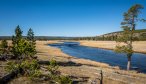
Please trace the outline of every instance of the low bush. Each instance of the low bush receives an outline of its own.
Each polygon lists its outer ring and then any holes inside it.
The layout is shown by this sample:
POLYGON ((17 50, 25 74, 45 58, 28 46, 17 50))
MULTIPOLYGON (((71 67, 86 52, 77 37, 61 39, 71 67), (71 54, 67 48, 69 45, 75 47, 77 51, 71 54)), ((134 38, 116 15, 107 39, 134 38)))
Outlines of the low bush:
POLYGON ((15 70, 18 70, 20 67, 20 65, 14 61, 11 61, 7 62, 8 67, 7 65, 5 69, 7 70, 5 71, 11 72, 15 70))
POLYGON ((30 77, 30 79, 32 79, 40 77, 41 73, 39 69, 40 67, 40 66, 37 61, 38 60, 25 60, 20 63, 16 62, 9 62, 7 63, 8 67, 7 65, 6 70, 9 72, 13 72, 11 71, 22 69, 24 75, 30 77))
POLYGON ((74 82, 67 76, 59 76, 56 81, 60 84, 72 84, 74 82))
POLYGON ((55 75, 56 74, 59 67, 56 61, 52 59, 51 61, 50 59, 50 64, 48 66, 48 68, 47 68, 50 73, 49 75, 55 75))

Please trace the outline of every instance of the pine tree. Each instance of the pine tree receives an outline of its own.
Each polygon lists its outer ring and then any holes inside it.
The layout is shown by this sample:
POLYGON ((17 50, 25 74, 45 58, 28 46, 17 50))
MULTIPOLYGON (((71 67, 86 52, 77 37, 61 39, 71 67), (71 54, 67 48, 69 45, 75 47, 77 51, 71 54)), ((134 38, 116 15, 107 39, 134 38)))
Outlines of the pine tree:
POLYGON ((15 34, 16 35, 12 36, 12 45, 13 43, 12 49, 12 53, 17 57, 22 55, 22 52, 18 51, 19 49, 20 44, 19 46, 21 39, 22 41, 22 35, 23 31, 21 31, 20 27, 18 26, 20 25, 18 25, 15 30, 15 34))
POLYGON ((27 36, 27 37, 25 40, 22 36, 22 32, 19 26, 20 25, 18 25, 15 30, 15 34, 12 39, 12 45, 13 43, 12 52, 15 56, 17 58, 21 59, 30 58, 36 54, 35 43, 34 34, 32 30, 33 29, 29 29, 27 36))
POLYGON ((30 28, 27 34, 27 41, 28 41, 30 45, 28 47, 27 51, 28 55, 32 57, 33 56, 36 54, 36 48, 35 50, 36 45, 35 47, 36 41, 35 43, 36 40, 35 39, 33 30, 30 28))
POLYGON ((31 42, 35 42, 35 39, 33 30, 30 28, 28 31, 27 36, 27 40, 31 42))
POLYGON ((15 36, 12 36, 12 44, 14 45, 18 44, 18 42, 22 39, 22 35, 23 31, 21 31, 20 27, 18 26, 20 25, 18 25, 15 30, 15 36))
POLYGON ((134 38, 133 40, 134 36, 133 34, 135 30, 136 24, 136 22, 140 20, 138 17, 139 13, 140 13, 140 9, 143 9, 143 6, 139 4, 135 4, 137 5, 133 5, 127 12, 125 12, 123 16, 124 16, 124 20, 121 24, 123 29, 123 33, 122 34, 117 40, 118 43, 115 49, 117 53, 118 52, 121 53, 126 53, 128 60, 127 66, 127 70, 130 70, 131 64, 131 57, 133 53, 133 48, 132 44, 134 40, 134 38), (124 43, 124 45, 123 45, 119 43, 124 43))

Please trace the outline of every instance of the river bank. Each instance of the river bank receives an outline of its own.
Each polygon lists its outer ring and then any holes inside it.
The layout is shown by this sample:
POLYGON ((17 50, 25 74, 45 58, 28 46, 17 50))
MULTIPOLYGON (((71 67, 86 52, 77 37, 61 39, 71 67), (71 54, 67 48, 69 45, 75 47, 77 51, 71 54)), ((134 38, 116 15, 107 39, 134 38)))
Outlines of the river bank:
MULTIPOLYGON (((86 84, 90 84, 90 82, 95 80, 99 81, 100 76, 100 72, 102 69, 103 73, 103 78, 104 84, 127 84, 131 83, 136 84, 144 84, 142 83, 146 82, 146 75, 141 73, 136 73, 135 71, 131 71, 119 70, 119 68, 117 67, 112 67, 107 64, 93 61, 89 60, 81 59, 74 57, 68 55, 63 53, 60 49, 48 46, 45 44, 58 43, 58 41, 37 41, 37 45, 36 46, 38 53, 37 55, 40 60, 45 60, 47 61, 53 58, 54 59, 58 60, 56 61, 69 62, 73 62, 74 65, 62 66, 60 66, 59 70, 60 70, 62 74, 68 75, 72 76, 76 78, 75 80, 78 80, 83 81, 85 78, 87 81, 83 83, 86 84), (75 65, 77 64, 78 66, 75 65)), ((86 43, 86 45, 87 45, 95 43, 96 42, 80 42, 81 44, 82 45, 86 43)), ((105 43, 107 46, 108 49, 108 43, 109 42, 105 43)), ((104 46, 103 42, 102 44, 101 42, 102 45, 99 46, 104 46)), ((93 47, 91 45, 89 46, 93 47)))
MULTIPOLYGON (((77 41, 81 44, 79 45, 85 46, 98 48, 109 49, 110 50, 114 50, 115 46, 116 46, 116 42, 114 41, 77 41)), ((146 42, 146 41, 135 41, 134 43, 133 41, 133 46, 134 52, 146 54, 146 44, 145 46, 146 42)))

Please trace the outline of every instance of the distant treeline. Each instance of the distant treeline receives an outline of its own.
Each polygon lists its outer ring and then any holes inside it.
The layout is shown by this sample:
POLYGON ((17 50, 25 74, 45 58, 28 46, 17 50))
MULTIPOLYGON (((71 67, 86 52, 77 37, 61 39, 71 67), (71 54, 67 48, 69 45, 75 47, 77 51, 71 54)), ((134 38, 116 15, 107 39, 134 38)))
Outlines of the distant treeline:
MULTIPOLYGON (((38 40, 87 40, 102 41, 116 41, 116 40, 120 35, 122 32, 123 31, 117 31, 119 32, 114 32, 106 34, 99 36, 85 37, 63 37, 49 36, 35 36, 35 39, 38 40)), ((134 40, 137 41, 146 41, 146 29, 141 29, 139 30, 135 30, 134 35, 135 33, 134 37, 134 40)), ((11 40, 13 38, 10 36, 0 36, 0 40, 4 40, 3 39, 7 40, 11 40)), ((23 36, 23 38, 26 38, 26 36, 23 36)))
MULTIPOLYGON (((38 40, 70 40, 74 38, 75 37, 62 37, 48 36, 35 36, 35 39, 38 40)), ((0 40, 5 40, 3 39, 7 40, 11 40, 12 38, 12 36, 0 36, 0 40)), ((23 38, 26 38, 26 36, 23 36, 23 38)))

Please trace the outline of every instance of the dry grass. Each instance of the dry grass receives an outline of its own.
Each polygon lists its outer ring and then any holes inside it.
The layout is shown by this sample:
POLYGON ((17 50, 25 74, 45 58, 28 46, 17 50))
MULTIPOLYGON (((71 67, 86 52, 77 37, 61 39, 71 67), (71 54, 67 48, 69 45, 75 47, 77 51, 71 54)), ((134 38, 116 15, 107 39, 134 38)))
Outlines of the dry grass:
MULTIPOLYGON (((116 42, 114 41, 79 41, 81 45, 86 46, 94 47, 101 48, 110 49, 114 49, 116 45, 116 42)), ((135 52, 137 52, 146 53, 146 41, 136 41, 134 42, 133 43, 133 48, 135 52)))

